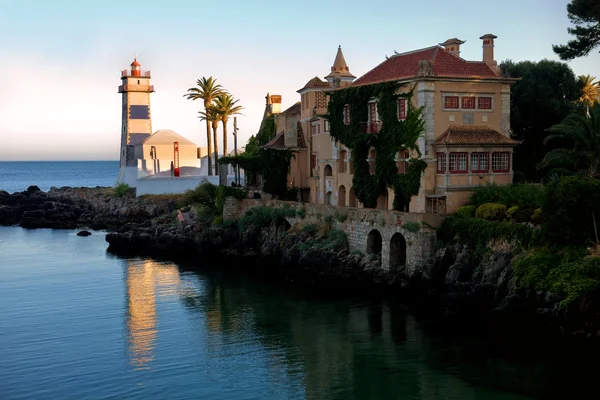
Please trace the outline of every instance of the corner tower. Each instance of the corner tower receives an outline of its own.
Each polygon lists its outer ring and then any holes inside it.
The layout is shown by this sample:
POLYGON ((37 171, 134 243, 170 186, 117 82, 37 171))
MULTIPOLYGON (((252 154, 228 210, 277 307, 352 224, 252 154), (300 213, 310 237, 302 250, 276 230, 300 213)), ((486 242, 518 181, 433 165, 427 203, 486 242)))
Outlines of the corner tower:
POLYGON ((349 68, 346 62, 340 45, 337 50, 336 56, 332 68, 331 66, 331 71, 325 78, 333 88, 342 86, 341 87, 349 85, 356 77, 349 72, 349 68))
POLYGON ((121 77, 122 83, 118 88, 118 92, 122 94, 122 121, 120 155, 120 172, 117 180, 117 184, 126 183, 132 186, 136 185, 133 176, 137 177, 137 159, 141 157, 141 153, 136 155, 136 147, 141 148, 141 143, 152 134, 152 128, 150 102, 150 94, 154 92, 154 86, 150 84, 151 75, 149 71, 142 71, 140 63, 135 58, 131 65, 131 69, 121 71, 121 77), (125 171, 129 166, 132 171, 125 171))

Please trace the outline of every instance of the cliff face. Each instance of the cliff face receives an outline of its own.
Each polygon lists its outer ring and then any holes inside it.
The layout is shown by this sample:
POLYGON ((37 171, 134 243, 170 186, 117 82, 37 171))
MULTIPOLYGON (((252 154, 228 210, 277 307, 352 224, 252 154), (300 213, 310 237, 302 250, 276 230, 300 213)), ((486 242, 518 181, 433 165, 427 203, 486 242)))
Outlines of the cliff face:
POLYGON ((175 209, 175 201, 135 198, 127 196, 121 197, 114 196, 109 189, 68 188, 52 189, 48 192, 43 192, 33 185, 27 191, 10 194, 4 191, 0 191, 0 225, 18 225, 25 228, 63 228, 72 229, 80 227, 88 227, 92 229, 101 229, 114 228, 130 222, 140 223, 159 216, 167 214, 175 209))

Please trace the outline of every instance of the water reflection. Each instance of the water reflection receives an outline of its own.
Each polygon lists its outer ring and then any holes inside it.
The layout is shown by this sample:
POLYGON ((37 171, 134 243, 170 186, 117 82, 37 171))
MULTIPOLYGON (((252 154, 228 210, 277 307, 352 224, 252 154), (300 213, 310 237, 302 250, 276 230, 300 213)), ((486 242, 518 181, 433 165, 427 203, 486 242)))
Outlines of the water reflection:
POLYGON ((126 322, 128 341, 129 360, 134 369, 147 368, 154 358, 154 350, 157 333, 157 297, 176 295, 180 282, 179 271, 174 264, 159 263, 152 260, 127 260, 125 269, 126 283, 126 299, 127 305, 126 322))

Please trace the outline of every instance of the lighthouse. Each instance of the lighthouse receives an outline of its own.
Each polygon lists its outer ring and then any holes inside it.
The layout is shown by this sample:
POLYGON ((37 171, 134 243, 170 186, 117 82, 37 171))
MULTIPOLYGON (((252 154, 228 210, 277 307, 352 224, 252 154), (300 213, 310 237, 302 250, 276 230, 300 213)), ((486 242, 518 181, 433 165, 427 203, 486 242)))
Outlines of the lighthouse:
POLYGON ((142 71, 140 63, 136 59, 130 64, 131 69, 121 71, 121 78, 122 84, 118 87, 118 91, 122 96, 122 121, 120 155, 120 168, 116 184, 125 183, 135 188, 138 168, 138 159, 142 159, 141 145, 152 133, 152 126, 150 100, 150 94, 154 92, 154 86, 150 83, 151 76, 150 71, 142 71))

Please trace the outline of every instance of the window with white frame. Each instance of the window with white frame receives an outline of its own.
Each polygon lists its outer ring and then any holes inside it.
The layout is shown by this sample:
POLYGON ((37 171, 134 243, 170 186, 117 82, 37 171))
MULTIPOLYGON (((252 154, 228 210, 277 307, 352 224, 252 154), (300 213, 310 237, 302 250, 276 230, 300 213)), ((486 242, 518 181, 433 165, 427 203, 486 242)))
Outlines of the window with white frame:
POLYGON ((510 152, 493 152, 492 155, 492 172, 509 172, 510 168, 510 152))
POLYGON ((459 97, 457 96, 445 96, 444 99, 444 108, 447 109, 458 109, 459 107, 459 97))
POLYGON ((369 107, 369 121, 372 122, 376 122, 378 119, 377 107, 377 103, 376 101, 372 101, 368 103, 369 107))
POLYGON ((464 109, 471 109, 469 110, 475 109, 476 102, 476 98, 472 96, 466 96, 461 98, 461 108, 464 109))
POLYGON ((488 96, 484 97, 478 97, 478 107, 476 107, 480 110, 491 110, 492 108, 492 97, 486 97, 488 96))
POLYGON ((446 171, 446 153, 437 153, 437 172, 440 173, 445 173, 446 171))
POLYGON ((328 120, 324 120, 324 132, 329 132, 329 122, 328 120))
POLYGON ((471 168, 472 172, 489 172, 489 153, 481 152, 472 152, 471 155, 471 168))
POLYGON ((458 152, 454 153, 449 153, 449 172, 454 173, 466 173, 468 168, 467 155, 469 153, 463 152, 459 153, 458 152))

